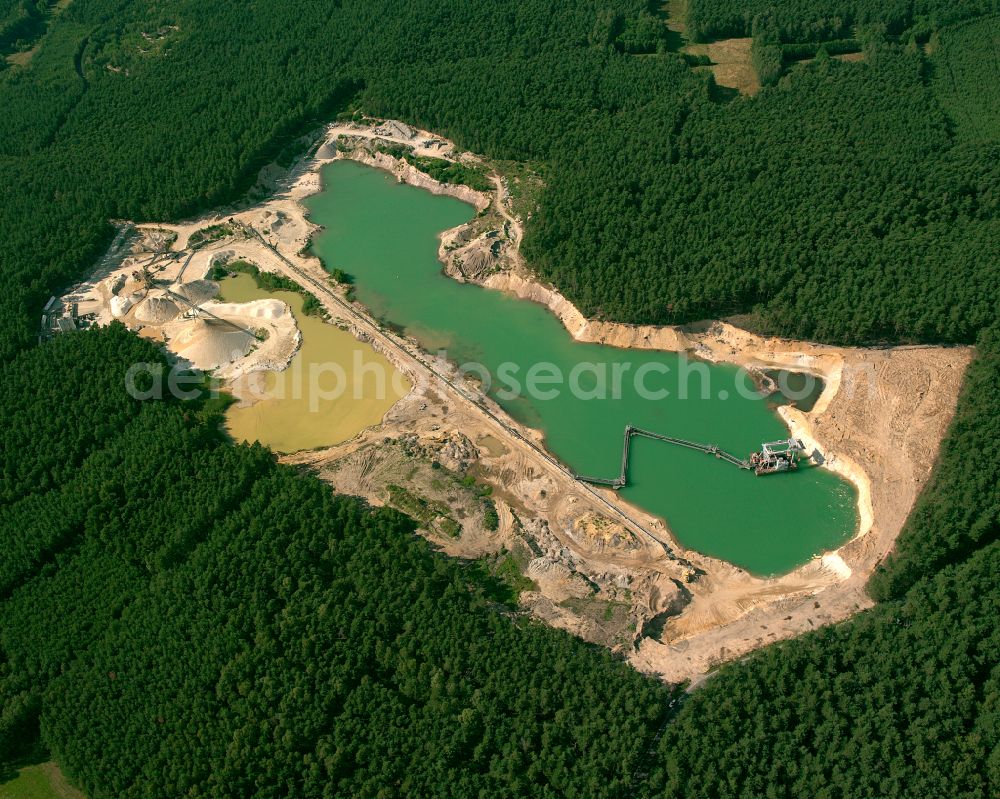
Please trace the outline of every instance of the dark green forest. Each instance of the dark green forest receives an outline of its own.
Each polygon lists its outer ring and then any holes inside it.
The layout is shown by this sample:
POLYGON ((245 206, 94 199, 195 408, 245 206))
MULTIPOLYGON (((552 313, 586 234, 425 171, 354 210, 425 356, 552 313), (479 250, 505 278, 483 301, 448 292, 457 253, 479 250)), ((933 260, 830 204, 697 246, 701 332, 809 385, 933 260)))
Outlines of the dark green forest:
MULTIPOLYGON (((12 50, 26 48, 44 32, 49 9, 45 0, 3 0, 0 4, 0 53, 5 55, 12 50)), ((7 62, 0 62, 5 67, 7 62)))
POLYGON ((1000 26, 993 17, 952 27, 935 35, 928 44, 934 55, 931 64, 931 72, 936 95, 954 128, 958 141, 1000 141, 1000 26))
POLYGON ((856 26, 879 28, 892 35, 914 35, 924 38, 931 32, 953 23, 997 12, 1000 8, 995 0, 689 0, 688 11, 689 35, 698 40, 751 35, 753 20, 763 14, 773 15, 785 39, 807 41, 839 38, 850 34, 856 26))
POLYGON ((1000 453, 1000 152, 996 107, 998 18, 990 1, 866 3, 849 0, 755 4, 694 0, 688 14, 699 36, 746 35, 765 13, 781 45, 859 38, 867 61, 849 64, 822 58, 787 70, 754 99, 732 98, 663 47, 651 26, 659 10, 633 0, 510 3, 499 0, 294 0, 281 4, 76 0, 56 16, 49 7, 0 2, 0 31, 37 7, 41 22, 17 40, 39 45, 28 65, 0 69, 0 409, 0 763, 41 745, 92 798, 127 796, 354 796, 985 797, 1000 792, 997 604, 1000 453), (834 342, 962 342, 979 348, 934 475, 870 592, 880 603, 854 620, 768 649, 723 668, 672 711, 673 691, 636 673, 612 655, 513 614, 502 585, 429 549, 404 516, 334 495, 313 477, 277 465, 268 451, 223 442, 210 404, 130 400, 123 375, 132 362, 162 363, 162 353, 118 327, 34 341, 46 297, 84 274, 112 237, 111 219, 168 220, 239 199, 260 169, 302 135, 350 106, 427 127, 489 157, 545 164, 546 185, 524 242, 529 261, 588 314, 632 322, 682 322, 734 313, 755 329, 834 342))
POLYGON ((109 218, 165 219, 224 203, 249 186, 258 169, 311 124, 353 101, 370 113, 398 116, 454 137, 463 146, 499 158, 547 162, 548 185, 527 232, 525 252, 542 275, 554 281, 587 315, 644 323, 678 323, 740 312, 759 330, 846 343, 921 341, 970 343, 998 311, 990 258, 1000 247, 998 142, 994 135, 966 137, 948 110, 1000 79, 987 30, 979 36, 983 75, 955 66, 947 44, 930 55, 873 32, 865 38, 868 63, 821 62, 796 68, 753 101, 722 101, 710 82, 673 53, 634 57, 616 46, 625 19, 646 13, 638 2, 615 13, 596 3, 564 10, 550 27, 540 9, 488 0, 476 14, 429 3, 304 4, 301 10, 218 5, 205 23, 196 4, 175 4, 169 13, 123 1, 112 15, 103 0, 75 2, 51 24, 28 68, 10 68, 0 75, 0 168, 9 198, 0 209, 5 255, 1 352, 8 354, 32 340, 34 318, 52 288, 65 283, 109 241, 109 218))
MULTIPOLYGON (((227 444, 197 404, 126 401, 40 413, 71 378, 83 378, 82 362, 116 353, 147 363, 164 364, 160 351, 119 327, 59 338, 44 348, 44 371, 27 373, 18 396, 3 397, 17 417, 42 416, 32 435, 56 441, 72 415, 104 435, 69 442, 56 458, 23 450, 11 483, 20 479, 21 499, 4 503, 5 551, 13 555, 0 578, 3 603, 0 736, 10 751, 39 724, 46 744, 90 796, 275 796, 478 795, 481 791, 543 796, 614 796, 626 785, 641 753, 636 744, 663 719, 670 692, 604 651, 538 624, 511 620, 502 591, 469 567, 435 554, 403 515, 332 495, 327 486, 276 464, 266 449, 227 444), (42 487, 30 476, 71 462, 75 465, 42 487)), ((109 396, 123 383, 123 370, 111 368, 99 380, 109 396)))

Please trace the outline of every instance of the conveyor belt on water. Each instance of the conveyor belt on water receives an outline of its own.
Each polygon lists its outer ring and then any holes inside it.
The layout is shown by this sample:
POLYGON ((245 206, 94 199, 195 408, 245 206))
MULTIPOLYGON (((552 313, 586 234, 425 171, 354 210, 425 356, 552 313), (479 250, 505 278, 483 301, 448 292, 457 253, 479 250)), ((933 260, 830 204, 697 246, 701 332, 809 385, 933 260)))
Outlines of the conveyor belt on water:
POLYGON ((592 484, 606 486, 617 490, 625 486, 628 480, 628 469, 630 449, 630 441, 633 436, 639 436, 681 446, 710 454, 742 469, 752 469, 749 462, 723 450, 713 444, 706 444, 669 436, 635 427, 627 424, 624 431, 623 448, 620 475, 616 478, 604 478, 587 476, 579 474, 574 475, 576 479, 592 484))

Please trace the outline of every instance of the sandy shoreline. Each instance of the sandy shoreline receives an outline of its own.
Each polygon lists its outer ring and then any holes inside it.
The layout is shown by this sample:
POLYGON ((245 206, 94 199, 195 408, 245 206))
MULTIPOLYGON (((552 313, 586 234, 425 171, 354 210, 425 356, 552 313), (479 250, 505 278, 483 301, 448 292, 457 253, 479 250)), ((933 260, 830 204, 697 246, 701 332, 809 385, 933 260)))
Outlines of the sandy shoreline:
POLYGON ((379 486, 348 470, 333 476, 332 466, 382 449, 401 436, 413 437, 443 462, 474 469, 494 490, 503 525, 492 539, 433 541, 451 555, 474 557, 508 543, 515 534, 531 539, 534 557, 529 570, 541 588, 524 596, 525 607, 550 623, 627 652, 634 666, 672 681, 696 678, 715 665, 765 644, 843 619, 872 604, 863 590, 867 577, 890 549, 929 474, 954 406, 971 348, 904 347, 881 350, 842 348, 756 336, 723 322, 677 327, 632 326, 585 319, 561 293, 534 280, 520 256, 521 224, 507 205, 504 179, 495 177, 496 196, 438 182, 384 152, 369 152, 364 142, 373 138, 414 147, 418 154, 454 158, 453 146, 425 130, 396 136, 350 125, 330 125, 317 152, 285 174, 271 169, 266 202, 182 224, 148 226, 176 232, 175 250, 185 248, 192 232, 233 217, 261 238, 229 239, 205 251, 226 251, 294 279, 317 296, 330 315, 381 352, 410 377, 414 390, 387 412, 381 424, 338 446, 282 458, 314 467, 337 488, 384 502, 379 486), (753 369, 780 368, 812 372, 827 381, 822 395, 809 413, 785 406, 780 412, 791 430, 824 458, 824 464, 858 487, 859 534, 834 552, 824 553, 786 575, 764 579, 681 546, 660 521, 610 492, 579 484, 539 443, 541 434, 516 423, 473 386, 455 383, 454 368, 380 326, 359 304, 348 302, 307 247, 315 230, 301 201, 321 190, 321 167, 345 156, 386 170, 402 181, 469 202, 481 213, 469 223, 442 234, 441 254, 447 274, 546 305, 576 340, 620 347, 673 351, 753 369), (580 582, 598 586, 602 598, 629 597, 633 630, 626 645, 613 642, 595 624, 559 604, 580 582), (498 257, 490 259, 483 246, 486 228, 503 230, 498 257), (659 614, 668 614, 659 639, 642 636, 644 624, 659 614))
MULTIPOLYGON (((768 340, 720 321, 714 323, 717 337, 689 332, 683 327, 659 326, 638 326, 589 320, 557 290, 511 272, 492 274, 480 284, 545 306, 558 318, 575 341, 632 349, 641 349, 685 353, 712 362, 727 363, 755 370, 780 369, 809 373, 824 380, 824 389, 809 415, 815 418, 822 415, 839 392, 845 359, 838 348, 776 339, 768 340), (783 345, 792 345, 794 349, 784 350, 783 345), (819 356, 811 350, 821 349, 819 356)), ((855 536, 865 535, 872 527, 874 516, 871 497, 871 481, 863 468, 845 455, 826 455, 819 466, 830 470, 852 483, 858 494, 859 526, 855 536)), ((805 442, 807 452, 824 452, 807 415, 792 406, 780 406, 778 412, 791 434, 805 442)))

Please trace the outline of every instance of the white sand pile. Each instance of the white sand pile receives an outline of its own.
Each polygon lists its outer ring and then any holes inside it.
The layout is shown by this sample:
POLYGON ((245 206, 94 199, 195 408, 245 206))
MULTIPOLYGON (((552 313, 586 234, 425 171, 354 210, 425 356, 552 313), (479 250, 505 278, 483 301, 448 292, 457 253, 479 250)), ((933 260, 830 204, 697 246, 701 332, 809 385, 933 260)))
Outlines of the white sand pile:
POLYGON ((242 374, 262 369, 281 370, 288 365, 300 341, 300 334, 294 317, 285 303, 275 297, 244 303, 209 302, 202 305, 203 314, 190 318, 190 314, 179 316, 162 327, 170 350, 201 370, 213 370, 220 378, 233 379, 242 374), (258 339, 251 333, 237 328, 264 332, 262 339, 258 339))
POLYGON ((316 158, 323 160, 331 159, 336 156, 336 147, 330 142, 326 142, 319 147, 316 153, 316 158))
POLYGON ((852 575, 852 570, 838 553, 827 553, 821 556, 821 567, 830 571, 844 581, 852 575))
POLYGON ((175 331, 170 339, 169 348, 175 353, 188 360, 196 367, 203 370, 214 369, 239 359, 248 354, 255 340, 252 336, 225 323, 213 319, 201 317, 188 321, 175 331))
POLYGON ((139 321, 151 324, 164 324, 177 316, 180 310, 176 304, 166 297, 149 297, 138 305, 135 312, 135 318, 139 321))
POLYGON ((123 316, 128 312, 132 305, 132 301, 129 297, 121 296, 115 296, 111 298, 109 305, 111 313, 114 318, 119 318, 123 316))
POLYGON ((176 291, 177 294, 184 297, 190 302, 195 305, 200 305, 212 299, 218 295, 219 289, 218 283, 205 279, 200 279, 182 284, 176 291))

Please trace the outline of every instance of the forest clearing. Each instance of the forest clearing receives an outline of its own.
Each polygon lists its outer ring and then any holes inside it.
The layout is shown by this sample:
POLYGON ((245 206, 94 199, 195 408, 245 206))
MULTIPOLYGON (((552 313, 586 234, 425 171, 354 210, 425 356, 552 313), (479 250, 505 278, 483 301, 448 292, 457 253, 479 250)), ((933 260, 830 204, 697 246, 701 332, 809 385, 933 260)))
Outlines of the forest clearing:
POLYGON ((49 761, 14 767, 17 774, 8 780, 5 775, 0 775, 0 799, 86 799, 83 794, 70 785, 55 762, 49 761))

